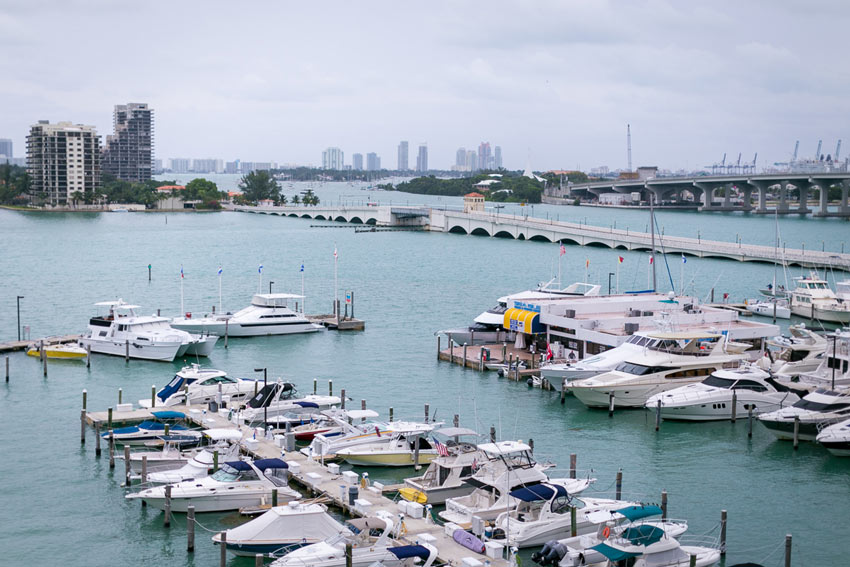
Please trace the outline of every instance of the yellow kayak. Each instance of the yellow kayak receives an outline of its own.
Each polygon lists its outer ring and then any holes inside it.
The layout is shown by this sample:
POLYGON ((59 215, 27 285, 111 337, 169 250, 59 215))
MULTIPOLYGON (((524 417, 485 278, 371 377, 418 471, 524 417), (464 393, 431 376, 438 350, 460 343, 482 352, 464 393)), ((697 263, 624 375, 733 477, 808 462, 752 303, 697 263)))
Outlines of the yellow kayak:
POLYGON ((425 504, 427 501, 427 495, 421 491, 410 487, 407 487, 399 489, 399 493, 405 500, 421 504, 425 504))
MULTIPOLYGON (((50 359, 81 359, 87 357, 87 351, 83 348, 77 345, 71 344, 57 344, 53 345, 44 345, 45 356, 50 359)), ((27 355, 35 357, 40 357, 40 352, 38 346, 32 346, 27 351, 27 355)))

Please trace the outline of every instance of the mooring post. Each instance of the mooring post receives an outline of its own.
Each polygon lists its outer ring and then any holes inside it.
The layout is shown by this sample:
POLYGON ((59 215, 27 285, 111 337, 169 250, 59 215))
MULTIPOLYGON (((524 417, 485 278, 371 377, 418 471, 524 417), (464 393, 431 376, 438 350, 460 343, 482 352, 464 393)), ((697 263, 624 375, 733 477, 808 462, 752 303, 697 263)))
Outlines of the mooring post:
POLYGON ((420 443, 421 435, 417 435, 414 440, 414 467, 417 471, 421 469, 420 460, 420 443))
POLYGON ((316 395, 317 393, 317 382, 318 382, 317 378, 314 378, 313 383, 313 394, 316 395))
POLYGON ((85 444, 85 437, 86 415, 86 410, 82 408, 81 413, 81 444, 85 444))
POLYGON ((228 347, 228 339, 229 331, 228 333, 229 327, 229 319, 226 319, 225 322, 224 346, 225 349, 229 348, 228 347))
MULTIPOLYGON (((365 399, 361 399, 361 410, 366 410, 366 401, 365 399)), ((365 423, 366 422, 366 418, 364 417, 362 418, 361 419, 361 423, 365 423)))
POLYGON ((213 472, 217 472, 219 468, 219 452, 217 449, 213 454, 213 472))
POLYGON ((748 409, 748 438, 752 438, 753 418, 753 412, 752 405, 751 403, 748 409))
POLYGON ((129 340, 125 340, 125 362, 129 362, 129 340))
POLYGON ((689 567, 696 567, 696 563, 697 557, 695 554, 690 554, 689 563, 689 567))
POLYGON ((124 448, 125 472, 125 485, 129 486, 131 481, 130 478, 131 468, 130 453, 130 449, 129 445, 124 445, 123 450, 124 448))
POLYGON ((661 500, 662 520, 666 520, 668 516, 667 517, 668 495, 667 490, 663 490, 661 494, 661 500))
POLYGON ((459 414, 454 414, 453 419, 453 426, 457 428, 458 426, 459 428, 459 414))
POLYGON ((341 389, 341 409, 345 411, 346 403, 346 391, 343 387, 343 389, 341 389))
POLYGON ((194 505, 189 505, 187 509, 187 552, 191 553, 194 552, 195 542, 195 509, 194 505))
POLYGON ((90 344, 86 346, 87 357, 86 355, 86 367, 90 369, 91 363, 91 346, 90 344))
POLYGON ((479 362, 479 371, 483 372, 484 368, 484 358, 485 347, 481 346, 483 347, 480 347, 479 362))
POLYGON ((5 357, 5 380, 8 384, 9 381, 10 373, 10 365, 9 356, 5 357))
POLYGON ((100 424, 95 422, 95 437, 96 441, 95 454, 96 458, 101 456, 101 445, 100 424))
POLYGON ((720 543, 720 551, 721 555, 726 555, 727 527, 727 510, 721 510, 721 520, 720 543))
POLYGON ((570 478, 575 480, 577 471, 576 472, 577 464, 577 455, 574 453, 570 455, 570 478))
POLYGON ((164 519, 164 527, 170 527, 171 515, 171 497, 172 487, 169 483, 165 488, 165 496, 164 519))
POLYGON ((448 340, 450 348, 450 358, 449 362, 453 364, 453 347, 454 345, 452 339, 452 335, 448 333, 448 340))
POLYGON ((662 402, 660 398, 657 401, 655 421, 655 432, 659 431, 661 423, 661 410, 662 402))
POLYGON ((577 537, 577 511, 576 506, 570 506, 570 527, 571 537, 577 537))
POLYGON ((47 375, 47 359, 43 349, 42 351, 42 357, 43 375, 46 379, 47 375))
POLYGON ((497 442, 496 441, 496 430, 495 426, 491 425, 490 428, 490 441, 493 443, 497 442))
POLYGON ((503 343, 502 347, 501 358, 501 362, 503 363, 505 362, 506 354, 506 343, 503 343))
POLYGON ((736 422, 737 412, 737 392, 733 388, 732 392, 731 413, 731 422, 734 423, 736 422))
POLYGON ((439 335, 437 335, 437 350, 438 360, 441 353, 441 336, 439 335))
POLYGON ((109 406, 108 411, 108 418, 107 422, 108 430, 112 431, 113 417, 113 408, 109 406))
POLYGON ((463 354, 462 365, 465 369, 466 368, 467 358, 467 343, 463 343, 463 354))
POLYGON ((334 380, 330 379, 328 381, 328 386, 329 396, 333 396, 333 381, 334 380))
POLYGON ((118 403, 119 405, 122 404, 123 390, 124 389, 120 388, 118 390, 118 403))
POLYGON ((255 557, 255 567, 263 567, 264 563, 264 556, 261 554, 256 554, 255 557))
POLYGON ((616 476, 616 500, 620 500, 622 495, 622 484, 623 474, 622 469, 619 469, 616 476))
POLYGON ((273 487, 272 492, 272 507, 277 507, 278 505, 278 489, 273 487))
POLYGON ((613 417, 615 404, 614 398, 614 394, 613 393, 609 393, 609 397, 608 412, 609 417, 613 417))
POLYGON ((82 409, 85 410, 87 409, 87 390, 83 388, 82 393, 82 409))
POLYGON ((792 535, 787 533, 785 540, 785 554, 784 567, 790 567, 791 565, 792 540, 792 535))
POLYGON ((429 423, 430 419, 429 418, 430 411, 430 407, 428 403, 424 403, 424 411, 425 423, 429 423))
POLYGON ((155 408, 156 400, 156 386, 152 384, 151 389, 151 409, 155 408))
POLYGON ((562 381, 562 385, 560 395, 560 402, 562 405, 565 404, 566 394, 566 385, 567 381, 565 377, 562 381))
POLYGON ((534 442, 533 438, 529 438, 529 440, 528 444, 530 448, 530 452, 533 456, 534 450, 534 442))
POLYGON ((113 470, 115 466, 114 451, 114 435, 112 430, 110 428, 109 435, 109 468, 113 470))
POLYGON ((800 421, 799 416, 794 416, 793 439, 793 449, 796 450, 798 449, 799 439, 799 431, 800 421))
POLYGON ((517 364, 515 368, 515 372, 514 373, 515 375, 514 380, 518 382, 520 378, 520 374, 519 359, 517 359, 517 364))
POLYGON ((393 422, 394 407, 390 407, 389 410, 389 422, 393 422))
POLYGON ((141 482, 143 485, 147 483, 147 455, 143 454, 142 458, 141 471, 141 482))
POLYGON ((345 567, 353 567, 353 550, 352 543, 348 542, 345 546, 345 567))
POLYGON ((220 567, 226 567, 227 552, 227 548, 226 544, 227 538, 226 531, 222 531, 220 534, 220 567))

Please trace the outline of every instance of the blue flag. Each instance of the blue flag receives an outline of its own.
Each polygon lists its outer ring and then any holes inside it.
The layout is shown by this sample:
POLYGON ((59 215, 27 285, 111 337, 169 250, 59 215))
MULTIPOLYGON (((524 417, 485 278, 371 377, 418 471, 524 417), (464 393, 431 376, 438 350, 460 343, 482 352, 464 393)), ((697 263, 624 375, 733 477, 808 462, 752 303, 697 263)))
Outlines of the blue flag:
POLYGON ((684 254, 682 254, 681 259, 682 257, 682 262, 683 264, 687 262, 687 260, 684 254))
POLYGON ((217 274, 220 275, 222 274, 222 269, 221 265, 218 269, 217 274))
POLYGON ((304 272, 304 264, 302 263, 300 267, 300 272, 304 272))
POLYGON ((259 265, 258 269, 258 273, 262 274, 263 265, 261 265, 263 264, 259 265))

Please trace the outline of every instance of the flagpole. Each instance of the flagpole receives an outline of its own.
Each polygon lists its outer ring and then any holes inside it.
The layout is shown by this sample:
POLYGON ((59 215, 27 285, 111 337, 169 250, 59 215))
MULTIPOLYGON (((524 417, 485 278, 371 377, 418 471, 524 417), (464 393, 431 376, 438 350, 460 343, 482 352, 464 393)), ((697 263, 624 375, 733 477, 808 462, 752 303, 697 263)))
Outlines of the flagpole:
POLYGON ((219 275, 219 313, 223 313, 222 291, 222 276, 221 269, 220 267, 218 277, 219 275))
POLYGON ((617 260, 616 273, 616 286, 617 294, 621 293, 620 292, 619 285, 619 279, 620 265, 619 256, 617 260))
POLYGON ((303 261, 302 259, 301 272, 301 284, 302 306, 302 313, 306 312, 305 311, 305 301, 306 301, 304 281, 304 266, 303 261))
POLYGON ((181 276, 180 280, 181 284, 180 288, 181 292, 181 313, 185 315, 184 304, 184 294, 183 283, 184 281, 183 268, 181 265, 181 276))
POLYGON ((684 276, 685 258, 683 254, 682 257, 682 262, 680 268, 680 295, 684 297, 685 291, 684 293, 685 283, 684 276))

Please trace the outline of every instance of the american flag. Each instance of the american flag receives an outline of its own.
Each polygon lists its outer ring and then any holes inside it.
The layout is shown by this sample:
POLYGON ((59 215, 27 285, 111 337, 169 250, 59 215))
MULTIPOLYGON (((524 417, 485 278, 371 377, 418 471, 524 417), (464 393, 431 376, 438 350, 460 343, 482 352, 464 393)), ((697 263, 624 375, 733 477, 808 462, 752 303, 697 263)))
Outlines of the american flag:
POLYGON ((561 256, 565 255, 566 251, 564 244, 561 244, 560 246, 559 255, 561 256))
POLYGON ((449 454, 447 446, 439 441, 435 438, 432 438, 434 446, 439 456, 445 457, 449 457, 449 454))

